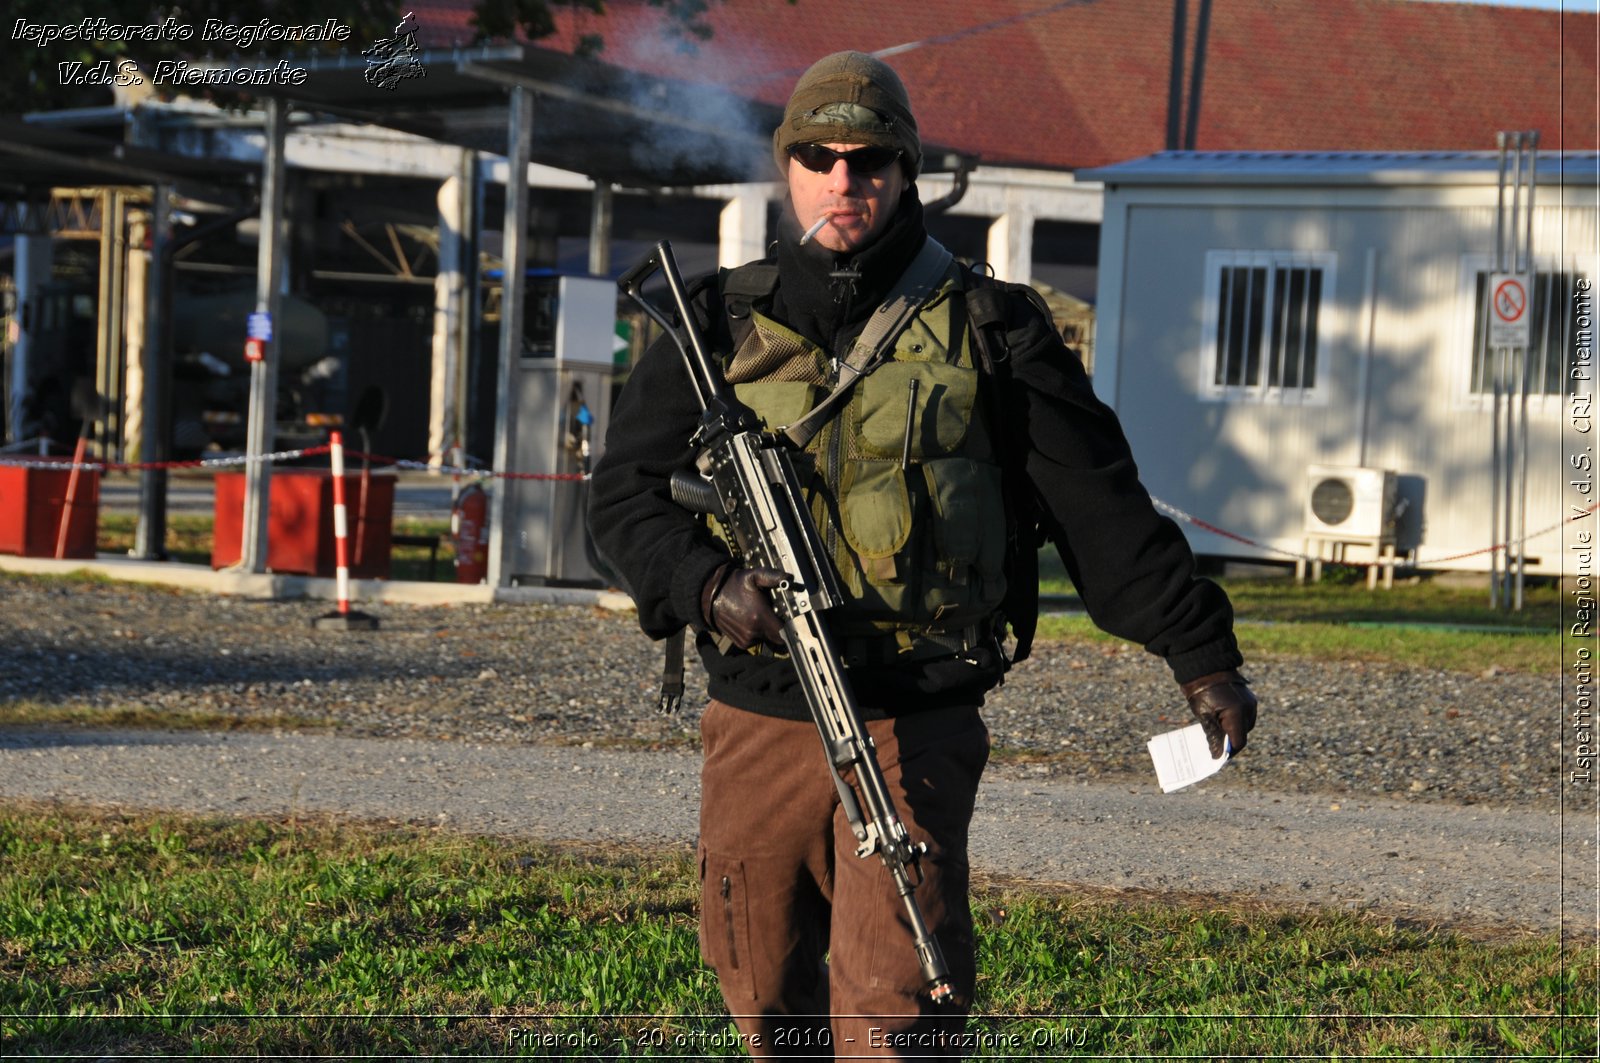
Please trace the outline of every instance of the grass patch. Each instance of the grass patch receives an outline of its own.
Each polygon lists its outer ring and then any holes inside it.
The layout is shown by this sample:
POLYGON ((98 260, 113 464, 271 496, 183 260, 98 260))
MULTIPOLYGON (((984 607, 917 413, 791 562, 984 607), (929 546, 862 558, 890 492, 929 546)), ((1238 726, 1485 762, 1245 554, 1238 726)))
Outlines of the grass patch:
MULTIPOLYGON (((1557 630, 1561 625, 1561 591, 1553 580, 1530 580, 1525 589, 1523 611, 1513 613, 1489 608, 1486 576, 1483 587, 1464 586, 1427 576, 1398 581, 1392 590, 1368 590, 1362 580, 1350 580, 1356 570, 1329 568, 1320 583, 1297 583, 1291 577, 1213 578, 1229 594, 1239 618, 1288 623, 1319 621, 1334 623, 1372 622, 1525 629, 1531 631, 1557 630)), ((1046 547, 1039 552, 1041 593, 1076 598, 1076 592, 1054 547, 1046 547)))
MULTIPOLYGON (((0 807, 0 1034, 11 1053, 543 1054, 553 1056, 739 1055, 714 980, 697 959, 695 870, 686 855, 568 850, 408 828, 91 813, 13 802, 0 807), (566 1038, 564 1045, 536 1044, 516 1029, 566 1038)), ((1563 954, 1555 935, 1482 938, 1438 927, 1403 926, 1368 916, 1275 910, 1253 905, 1050 893, 993 885, 975 892, 982 976, 972 1032, 989 1040, 990 1054, 1216 1055, 1555 1054, 1593 1049, 1594 970, 1563 954)))
MULTIPOLYGON (((1477 672, 1492 668, 1511 672, 1546 674, 1559 671, 1561 664, 1561 637, 1557 632, 1518 635, 1451 630, 1353 626, 1345 624, 1306 622, 1277 625, 1244 621, 1237 624, 1235 632, 1246 661, 1263 657, 1312 657, 1323 660, 1386 662, 1403 666, 1477 672)), ((1119 643, 1123 642, 1101 631, 1083 614, 1049 614, 1040 617, 1039 637, 1086 643, 1119 643)))
MULTIPOLYGON (((1399 583, 1391 590, 1367 590, 1363 582, 1352 583, 1337 571, 1318 584, 1299 584, 1288 578, 1216 579, 1231 598, 1239 623, 1236 632, 1245 657, 1288 656, 1351 661, 1383 661, 1401 665, 1463 671, 1499 670, 1547 674, 1561 669, 1561 591, 1553 582, 1529 583, 1522 612, 1490 610, 1485 589, 1446 584, 1428 577, 1399 583)), ((1040 619, 1039 636, 1074 641, 1118 641, 1096 629, 1081 612, 1044 614, 1040 619)), ((1069 607, 1079 608, 1076 593, 1054 548, 1041 550, 1041 593, 1067 596, 1069 607)))
POLYGON ((1552 581, 1527 584, 1522 611, 1515 612, 1490 609, 1486 579, 1483 588, 1447 584, 1428 578, 1398 582, 1392 590, 1367 590, 1364 583, 1352 584, 1329 580, 1314 584, 1297 584, 1290 578, 1270 579, 1220 579, 1240 616, 1250 619, 1281 622, 1398 623, 1449 626, 1508 628, 1534 632, 1557 631, 1561 625, 1561 589, 1552 581))
POLYGON ((93 705, 82 703, 53 703, 30 700, 0 700, 0 726, 51 726, 68 725, 76 728, 123 729, 154 729, 176 731, 235 731, 326 730, 335 726, 332 718, 289 715, 251 716, 157 708, 137 704, 93 705))
MULTIPOLYGON (((165 548, 170 560, 196 564, 209 564, 211 556, 213 519, 205 516, 169 514, 166 519, 166 533, 165 548)), ((134 548, 138 519, 136 515, 100 512, 97 539, 97 550, 108 553, 130 553, 134 548)))

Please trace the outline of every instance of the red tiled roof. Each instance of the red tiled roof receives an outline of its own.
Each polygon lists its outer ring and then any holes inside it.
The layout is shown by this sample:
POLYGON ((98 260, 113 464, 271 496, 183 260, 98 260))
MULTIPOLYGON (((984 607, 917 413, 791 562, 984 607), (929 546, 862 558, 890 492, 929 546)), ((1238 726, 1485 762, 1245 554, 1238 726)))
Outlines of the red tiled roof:
MULTIPOLYGON (((908 85, 924 139, 978 154, 988 164, 1077 169, 1138 157, 1165 148, 1173 0, 799 0, 728 0, 710 7, 711 39, 691 47, 670 35, 663 11, 641 0, 607 0, 605 16, 562 10, 557 35, 538 44, 570 51, 582 34, 602 34, 606 61, 643 72, 717 84, 780 105, 800 72, 821 55, 847 48, 871 52, 900 47, 888 60, 908 85)), ((1546 149, 1591 150, 1600 147, 1600 115, 1596 112, 1597 15, 1415 0, 1213 0, 1196 147, 1200 150, 1395 150, 1489 149, 1498 130, 1539 129, 1546 149)), ((413 5, 428 46, 469 42, 472 0, 441 0, 413 5)), ((1189 7, 1191 47, 1199 0, 1189 7)))

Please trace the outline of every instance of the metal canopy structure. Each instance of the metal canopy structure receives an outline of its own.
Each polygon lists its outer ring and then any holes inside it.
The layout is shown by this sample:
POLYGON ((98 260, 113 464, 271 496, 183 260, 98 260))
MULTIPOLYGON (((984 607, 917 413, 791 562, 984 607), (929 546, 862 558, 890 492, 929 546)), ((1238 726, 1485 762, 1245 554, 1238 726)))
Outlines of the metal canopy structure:
POLYGON ((53 188, 113 185, 140 186, 188 186, 209 190, 252 184, 259 172, 255 166, 224 160, 198 159, 135 146, 101 137, 24 121, 9 116, 0 118, 0 200, 19 204, 49 199, 53 188))
POLYGON ((732 183, 775 179, 769 136, 781 118, 781 108, 740 97, 712 86, 639 74, 614 65, 530 45, 505 45, 472 49, 421 51, 410 66, 418 73, 386 87, 367 78, 372 65, 360 55, 308 59, 300 64, 307 74, 302 84, 253 86, 239 91, 285 98, 306 109, 385 126, 455 145, 510 158, 512 121, 509 89, 527 90, 539 111, 528 150, 530 161, 587 175, 601 182, 640 188, 732 183))

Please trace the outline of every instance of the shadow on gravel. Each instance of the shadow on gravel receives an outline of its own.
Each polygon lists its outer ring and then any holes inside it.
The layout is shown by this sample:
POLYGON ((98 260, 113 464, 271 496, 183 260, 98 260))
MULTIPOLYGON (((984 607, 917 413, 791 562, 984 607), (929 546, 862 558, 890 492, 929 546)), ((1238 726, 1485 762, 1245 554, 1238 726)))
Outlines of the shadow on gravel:
POLYGON ((17 750, 65 747, 154 746, 201 745, 216 744, 217 738, 215 734, 135 730, 78 730, 49 725, 23 725, 0 726, 0 750, 17 750))
POLYGON ((0 648, 8 661, 0 678, 0 698, 76 701, 88 695, 204 687, 241 689, 266 684, 298 684, 364 683, 435 677, 444 681, 472 679, 488 664, 483 658, 434 656, 412 660, 413 666, 402 671, 395 668, 392 649, 386 654, 365 654, 353 643, 345 643, 337 659, 322 659, 287 651, 263 651, 222 656, 183 648, 132 646, 128 649, 78 649, 65 656, 58 648, 44 653, 34 648, 14 649, 0 648))

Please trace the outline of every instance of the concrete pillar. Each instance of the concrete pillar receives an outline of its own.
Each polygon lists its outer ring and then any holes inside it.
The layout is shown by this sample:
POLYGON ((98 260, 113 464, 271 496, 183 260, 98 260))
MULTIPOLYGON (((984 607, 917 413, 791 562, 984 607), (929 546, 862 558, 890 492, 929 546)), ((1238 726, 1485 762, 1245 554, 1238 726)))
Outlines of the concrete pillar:
POLYGON ((126 340, 125 389, 123 399, 123 460, 133 462, 143 461, 144 377, 146 334, 145 324, 151 268, 149 251, 144 251, 150 231, 150 217, 142 210, 130 215, 129 246, 140 249, 126 254, 127 279, 126 283, 124 324, 126 340))
POLYGON ((428 451, 430 464, 437 466, 449 457, 448 450, 459 441, 460 384, 463 378, 465 319, 469 314, 467 281, 471 254, 472 209, 475 192, 468 161, 465 171, 443 181, 436 196, 439 214, 439 266, 435 284, 435 306, 430 388, 428 451))
POLYGON ((734 268, 750 261, 764 257, 767 245, 767 220, 768 198, 760 189, 742 190, 727 202, 720 214, 718 264, 725 268, 734 268))
POLYGON ((1032 283, 1032 247, 1034 216, 1028 209, 1013 205, 996 219, 990 227, 988 236, 987 257, 999 280, 1017 283, 1032 283))

